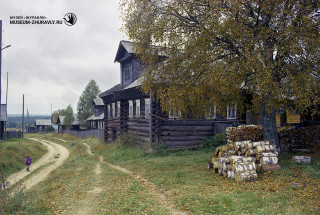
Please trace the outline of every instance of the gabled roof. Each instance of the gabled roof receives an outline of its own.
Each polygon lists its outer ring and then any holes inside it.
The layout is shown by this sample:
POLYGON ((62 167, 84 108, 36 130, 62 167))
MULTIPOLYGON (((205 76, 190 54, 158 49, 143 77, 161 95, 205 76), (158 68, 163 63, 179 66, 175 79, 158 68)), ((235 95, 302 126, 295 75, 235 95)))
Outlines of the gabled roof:
POLYGON ((35 121, 35 125, 38 126, 48 126, 52 125, 51 120, 49 119, 36 119, 35 121))
POLYGON ((101 106, 105 105, 104 104, 102 99, 100 98, 95 98, 93 101, 94 105, 101 106))
POLYGON ((64 125, 63 121, 65 117, 66 116, 59 115, 56 123, 57 124, 61 123, 60 124, 60 125, 64 125))
POLYGON ((115 62, 119 61, 122 57, 129 54, 133 54, 135 53, 134 50, 134 43, 130 41, 121 40, 119 44, 118 48, 114 62, 115 62))
POLYGON ((123 89, 123 86, 120 84, 118 84, 113 87, 100 94, 99 97, 102 98, 106 96, 114 94, 116 91, 119 91, 123 89))
POLYGON ((86 121, 94 120, 95 116, 95 114, 91 115, 88 119, 87 117, 86 121))
POLYGON ((1 116, 0 121, 7 121, 8 120, 7 115, 7 109, 6 111, 7 107, 6 104, 1 104, 1 108, 0 106, 1 110, 0 109, 1 113, 1 116))
POLYGON ((101 114, 97 117, 94 118, 94 120, 103 120, 104 118, 104 113, 101 114))

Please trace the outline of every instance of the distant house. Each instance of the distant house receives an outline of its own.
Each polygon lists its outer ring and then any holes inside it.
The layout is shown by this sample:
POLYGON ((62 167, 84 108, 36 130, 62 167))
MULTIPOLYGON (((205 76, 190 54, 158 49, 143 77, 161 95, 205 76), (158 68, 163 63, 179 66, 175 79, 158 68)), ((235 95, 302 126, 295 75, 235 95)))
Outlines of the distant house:
POLYGON ((102 99, 101 98, 97 98, 93 100, 92 105, 94 106, 95 112, 95 113, 86 120, 88 122, 89 128, 90 129, 104 129, 104 104, 102 99))
POLYGON ((51 119, 36 119, 35 122, 36 132, 39 133, 44 133, 46 128, 49 126, 52 126, 51 119))
MULTIPOLYGON (((142 141, 150 145, 157 144, 162 144, 172 148, 197 147, 203 140, 223 131, 227 127, 239 123, 240 117, 237 113, 236 107, 229 106, 225 108, 226 114, 226 118, 216 114, 216 108, 212 105, 212 111, 207 117, 203 117, 203 119, 195 120, 191 118, 181 121, 179 112, 171 112, 167 113, 162 111, 159 100, 155 100, 151 97, 143 93, 139 88, 141 86, 139 77, 143 70, 138 55, 134 50, 134 43, 121 40, 115 57, 115 61, 120 63, 120 83, 102 93, 98 96, 104 101, 104 132, 105 142, 117 139, 121 134, 125 132, 138 134, 142 141)), ((160 59, 164 56, 159 56, 159 61, 160 59)))
POLYGON ((0 141, 1 141, 5 139, 5 130, 7 119, 8 121, 7 114, 7 108, 6 104, 1 104, 0 109, 1 113, 0 122, 0 141))
POLYGON ((66 116, 60 116, 62 115, 58 116, 58 118, 56 123, 58 127, 58 133, 64 133, 66 129, 64 125, 63 121, 65 117, 66 116))

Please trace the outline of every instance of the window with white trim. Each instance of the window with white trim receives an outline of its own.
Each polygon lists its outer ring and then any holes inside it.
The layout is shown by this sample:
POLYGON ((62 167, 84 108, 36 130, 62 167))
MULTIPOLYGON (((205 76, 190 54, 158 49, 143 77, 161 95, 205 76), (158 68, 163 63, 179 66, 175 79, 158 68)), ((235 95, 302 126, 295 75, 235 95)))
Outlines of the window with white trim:
POLYGON ((169 113, 169 118, 172 119, 177 119, 181 118, 181 112, 179 111, 174 111, 170 110, 169 113))
POLYGON ((111 112, 110 108, 110 104, 108 104, 107 107, 107 117, 110 118, 111 112))
POLYGON ((140 117, 140 100, 135 100, 136 104, 136 117, 140 117))
POLYGON ((214 107, 211 107, 209 112, 206 117, 206 119, 216 119, 216 106, 212 106, 214 107))
POLYGON ((133 101, 131 100, 127 101, 129 102, 129 117, 133 117, 133 101))
POLYGON ((117 101, 117 117, 120 117, 120 101, 117 101))
POLYGON ((149 118, 150 116, 150 98, 146 98, 148 99, 145 99, 145 118, 149 118))
POLYGON ((112 117, 115 117, 116 112, 115 107, 115 103, 112 103, 112 117))
POLYGON ((235 104, 234 106, 228 105, 227 108, 227 119, 236 119, 237 117, 237 109, 236 111, 237 106, 235 104))

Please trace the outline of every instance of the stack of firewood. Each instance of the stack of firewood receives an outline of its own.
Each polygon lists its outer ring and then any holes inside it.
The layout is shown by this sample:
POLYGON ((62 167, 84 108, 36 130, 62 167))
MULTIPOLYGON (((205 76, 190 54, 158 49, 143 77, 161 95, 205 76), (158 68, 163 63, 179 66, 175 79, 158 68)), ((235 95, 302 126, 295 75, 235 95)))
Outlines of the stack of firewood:
MULTIPOLYGON (((220 146, 215 150, 213 159, 212 160, 214 172, 229 178, 234 179, 238 182, 255 180, 257 177, 257 171, 279 170, 280 166, 278 163, 278 153, 275 147, 268 141, 262 141, 252 142, 251 140, 241 141, 231 141, 234 139, 238 139, 234 136, 227 136, 227 145, 220 146)), ((233 132, 240 134, 244 137, 244 132, 242 133, 241 129, 248 131, 256 131, 261 128, 252 129, 253 125, 249 130, 248 127, 250 126, 244 126, 241 128, 228 128, 228 134, 226 135, 234 134, 233 132)))
POLYGON ((248 140, 255 141, 259 141, 263 140, 263 136, 264 132, 263 130, 263 126, 251 125, 242 125, 244 126, 232 127, 228 127, 226 130, 227 139, 232 142, 243 141, 248 140))
POLYGON ((297 149, 308 149, 312 148, 315 144, 320 144, 320 126, 316 126, 297 128, 293 126, 294 127, 285 127, 278 130, 279 138, 281 146, 283 151, 293 151, 297 149))

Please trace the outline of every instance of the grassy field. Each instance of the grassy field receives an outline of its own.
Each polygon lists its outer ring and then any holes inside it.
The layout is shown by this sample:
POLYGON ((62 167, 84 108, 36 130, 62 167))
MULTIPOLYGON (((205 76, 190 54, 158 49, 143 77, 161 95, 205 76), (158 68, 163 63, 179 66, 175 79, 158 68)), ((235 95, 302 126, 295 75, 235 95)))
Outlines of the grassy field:
POLYGON ((5 142, 0 142, 0 168, 3 173, 5 177, 26 167, 24 163, 25 161, 26 154, 29 153, 32 159, 32 163, 36 161, 44 155, 47 151, 46 147, 42 144, 25 138, 21 139, 15 138, 7 138, 5 142))
POLYGON ((320 163, 319 154, 312 154, 312 165, 304 165, 294 164, 291 162, 292 154, 283 155, 279 157, 282 168, 280 172, 260 174, 256 182, 238 184, 234 180, 230 180, 217 175, 210 170, 206 169, 207 161, 211 160, 214 151, 183 151, 172 153, 165 152, 156 154, 147 153, 142 149, 131 147, 115 143, 107 145, 94 144, 95 152, 101 154, 108 162, 119 165, 137 173, 141 174, 150 181, 157 185, 180 209, 190 211, 196 214, 211 214, 215 213, 220 214, 320 214, 320 163), (302 188, 296 188, 292 183, 294 182, 299 183, 302 188))
POLYGON ((165 151, 160 151, 156 153, 149 153, 145 149, 125 145, 118 142, 110 144, 105 144, 99 139, 80 139, 67 135, 57 136, 50 134, 43 138, 62 144, 70 150, 70 157, 61 167, 50 174, 47 180, 42 182, 31 190, 33 199, 28 208, 27 214, 75 214, 89 203, 93 209, 89 214, 171 214, 166 208, 162 207, 154 196, 133 177, 109 167, 108 163, 101 163, 102 174, 95 176, 95 168, 99 162, 97 156, 89 156, 83 143, 89 144, 96 155, 103 156, 105 161, 125 168, 155 184, 159 189, 178 209, 195 214, 320 214, 320 161, 319 154, 312 154, 312 165, 300 165, 291 163, 292 153, 278 157, 282 168, 280 172, 259 174, 257 182, 243 183, 239 184, 234 181, 221 177, 206 169, 206 165, 213 155, 213 150, 171 152, 165 151), (292 183, 299 183, 302 188, 296 188, 292 183), (58 141, 55 137, 66 140, 69 142, 58 141), (91 194, 93 190, 100 190, 101 192, 91 194))

